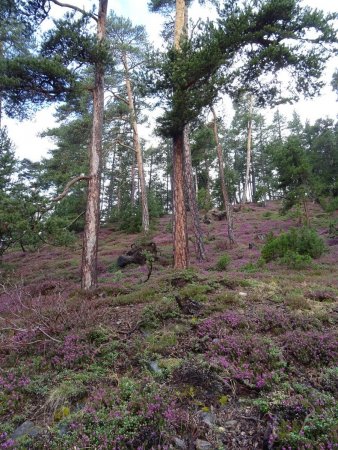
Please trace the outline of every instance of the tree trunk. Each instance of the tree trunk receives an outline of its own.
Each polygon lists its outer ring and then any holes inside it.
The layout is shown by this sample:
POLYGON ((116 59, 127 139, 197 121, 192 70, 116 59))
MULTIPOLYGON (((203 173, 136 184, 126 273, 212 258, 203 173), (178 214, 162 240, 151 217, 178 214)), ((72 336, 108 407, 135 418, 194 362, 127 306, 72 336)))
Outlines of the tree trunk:
POLYGON ((150 159, 149 176, 148 188, 148 192, 151 192, 152 184, 153 167, 153 155, 151 152, 150 159))
POLYGON ((109 218, 112 211, 113 205, 114 183, 114 179, 115 163, 116 151, 114 148, 113 156, 112 165, 111 163, 109 182, 108 192, 107 209, 107 215, 109 218))
POLYGON ((128 98, 128 103, 130 115, 130 119, 131 125, 133 132, 133 144, 136 156, 137 162, 138 172, 140 187, 141 196, 142 214, 142 225, 143 231, 146 235, 149 231, 149 215, 148 202, 145 181, 143 162, 142 151, 138 131, 138 126, 136 118, 136 114, 134 105, 134 101, 132 88, 129 75, 129 69, 127 59, 125 53, 122 56, 122 60, 124 68, 125 74, 125 81, 127 90, 128 98))
MULTIPOLYGON (((102 62, 95 63, 95 83, 93 91, 93 111, 92 138, 89 159, 89 177, 87 203, 83 241, 83 248, 81 272, 82 278, 81 285, 84 290, 89 290, 97 287, 97 256, 98 244, 99 222, 100 188, 100 178, 101 164, 104 100, 104 66, 102 62)), ((100 0, 98 13, 97 32, 98 41, 102 44, 105 37, 106 21, 108 0, 100 0)))
POLYGON ((249 98, 249 112, 248 123, 247 144, 246 166, 246 172, 244 186, 242 201, 243 205, 247 202, 248 198, 247 199, 247 194, 249 183, 250 168, 251 156, 252 134, 252 96, 250 93, 249 98))
POLYGON ((188 124, 184 130, 184 158, 185 176, 186 186, 188 194, 189 208, 192 216, 194 229, 196 254, 199 262, 205 259, 205 250, 203 240, 203 235, 200 222, 199 216, 199 212, 197 203, 196 198, 196 192, 194 188, 192 165, 191 156, 191 151, 189 138, 190 128, 188 124))
POLYGON ((253 154, 251 154, 251 170, 252 188, 252 199, 254 200, 256 197, 256 177, 255 168, 253 160, 253 154))
MULTIPOLYGON (((188 267, 189 263, 188 234, 187 236, 187 219, 184 198, 184 132, 183 130, 173 137, 173 220, 173 237, 174 269, 184 269, 188 267)), ((184 35, 185 17, 185 0, 176 0, 176 14, 175 18, 174 47, 176 50, 180 50, 180 46, 181 40, 184 35)))
POLYGON ((224 171, 224 165, 222 149, 221 145, 219 141, 218 132, 217 121, 217 117, 215 111, 213 107, 211 107, 211 113, 212 111, 214 121, 213 122, 213 127, 214 137, 216 144, 217 154, 218 160, 219 172, 221 187, 222 196, 224 208, 226 208, 226 206, 229 201, 228 194, 225 182, 224 171))
POLYGON ((184 199, 184 177, 183 164, 184 142, 183 131, 173 138, 173 230, 174 252, 174 269, 183 269, 188 267, 189 263, 188 251, 187 220, 184 199))
POLYGON ((217 117, 215 111, 213 107, 210 107, 213 115, 214 123, 213 125, 214 137, 216 143, 219 171, 223 201, 226 213, 228 233, 228 237, 230 245, 232 245, 235 243, 233 227, 233 222, 232 207, 229 201, 228 193, 225 182, 224 171, 224 167, 223 154, 222 147, 219 140, 217 122, 217 117))
POLYGON ((135 156, 133 153, 133 156, 131 168, 131 188, 130 192, 131 200, 131 206, 134 207, 135 205, 135 193, 136 189, 135 182, 135 170, 136 172, 135 163, 135 156))

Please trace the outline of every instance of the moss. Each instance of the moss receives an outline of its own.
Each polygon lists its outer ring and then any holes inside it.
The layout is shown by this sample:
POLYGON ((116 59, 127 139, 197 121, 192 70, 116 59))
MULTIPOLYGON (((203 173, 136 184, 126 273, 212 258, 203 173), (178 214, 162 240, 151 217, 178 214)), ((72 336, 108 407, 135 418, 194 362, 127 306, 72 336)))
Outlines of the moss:
POLYGON ((166 331, 162 332, 158 332, 153 334, 147 338, 147 345, 148 351, 155 353, 159 353, 161 354, 166 352, 170 348, 177 344, 177 335, 170 331, 166 331))
POLYGON ((211 291, 211 289, 209 285, 204 285, 193 283, 195 284, 189 284, 180 290, 180 296, 183 298, 189 298, 198 301, 202 301, 200 302, 206 301, 208 297, 207 296, 206 294, 211 291))
POLYGON ((311 309, 311 307, 309 303, 303 295, 299 294, 292 294, 294 295, 289 295, 285 298, 284 302, 286 306, 293 310, 297 310, 298 309, 303 310, 307 310, 311 309))
POLYGON ((158 365, 160 369, 164 369, 168 372, 170 373, 174 370, 182 365, 183 361, 182 359, 178 358, 163 358, 158 361, 158 365))

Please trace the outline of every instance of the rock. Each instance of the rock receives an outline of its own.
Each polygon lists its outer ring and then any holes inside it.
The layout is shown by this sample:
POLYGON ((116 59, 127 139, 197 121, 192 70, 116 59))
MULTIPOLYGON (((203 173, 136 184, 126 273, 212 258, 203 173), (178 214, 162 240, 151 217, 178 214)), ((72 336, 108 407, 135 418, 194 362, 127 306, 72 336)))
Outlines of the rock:
POLYGON ((42 431, 41 427, 36 427, 33 422, 32 422, 28 420, 23 423, 14 431, 10 437, 13 439, 17 439, 23 436, 27 436, 34 437, 41 433, 42 431))
POLYGON ((216 419, 215 415, 209 412, 201 412, 200 415, 202 422, 209 426, 209 427, 213 427, 215 424, 216 419))
POLYGON ((196 450, 210 450, 212 449, 212 445, 207 441, 201 440, 202 439, 197 439, 195 442, 196 450))
POLYGON ((248 294, 245 292, 239 292, 239 295, 242 297, 246 297, 248 294))
POLYGON ((159 366, 157 362, 158 361, 150 361, 149 364, 150 368, 154 373, 161 374, 162 372, 162 371, 159 366))
POLYGON ((177 437, 175 437, 174 436, 173 441, 177 449, 178 448, 183 450, 187 449, 187 446, 185 442, 181 439, 177 437))
POLYGON ((236 426, 238 423, 238 421, 234 420, 228 420, 230 421, 225 422, 224 427, 228 428, 232 428, 236 426))
POLYGON ((195 300, 186 297, 182 298, 176 294, 175 299, 180 309, 184 314, 193 315, 199 311, 203 307, 201 303, 195 300))

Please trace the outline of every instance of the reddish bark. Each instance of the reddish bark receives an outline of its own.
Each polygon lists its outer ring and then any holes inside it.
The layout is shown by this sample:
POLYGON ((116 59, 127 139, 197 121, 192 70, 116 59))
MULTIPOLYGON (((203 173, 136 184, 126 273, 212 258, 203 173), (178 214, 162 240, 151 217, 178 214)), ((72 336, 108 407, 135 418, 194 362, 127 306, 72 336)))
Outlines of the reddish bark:
POLYGON ((184 200, 184 168, 183 164, 184 146, 184 138, 183 131, 173 138, 173 217, 173 229, 174 251, 174 269, 183 269, 188 267, 189 263, 188 247, 186 210, 184 200))
MULTIPOLYGON (((89 177, 87 202, 87 206, 85 220, 85 227, 83 239, 83 248, 81 272, 82 287, 85 291, 97 287, 97 257, 100 209, 100 188, 102 135, 103 131, 104 91, 104 66, 102 62, 97 62, 95 66, 95 83, 93 91, 93 111, 92 138, 89 159, 89 177)), ((99 42, 103 42, 105 35, 107 8, 108 0, 100 0, 99 5, 97 25, 97 35, 99 42)))

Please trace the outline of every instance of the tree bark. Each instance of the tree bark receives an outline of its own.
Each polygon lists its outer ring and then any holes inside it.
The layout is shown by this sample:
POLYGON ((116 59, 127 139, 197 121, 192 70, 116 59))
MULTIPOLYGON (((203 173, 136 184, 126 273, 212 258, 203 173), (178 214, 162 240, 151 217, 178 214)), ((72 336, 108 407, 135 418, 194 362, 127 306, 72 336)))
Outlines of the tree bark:
POLYGON ((196 198, 196 192, 194 188, 193 173, 192 169, 191 152, 189 137, 190 128, 188 124, 184 130, 184 156, 185 174, 185 178, 188 195, 189 206, 193 221, 195 240, 195 246, 197 259, 200 261, 205 260, 205 249, 203 239, 203 235, 200 222, 199 216, 199 212, 197 203, 196 198))
MULTIPOLYGON (((89 177, 87 203, 84 234, 83 239, 83 248, 81 274, 82 278, 81 285, 84 290, 89 290, 97 287, 97 253, 98 247, 100 192, 100 181, 101 163, 102 143, 103 123, 104 101, 104 64, 98 61, 95 65, 95 83, 93 91, 93 111, 92 134, 92 139, 89 158, 89 177)), ((102 44, 105 37, 106 23, 108 0, 100 0, 99 4, 97 26, 97 35, 98 41, 102 44)))
POLYGON ((228 237, 230 245, 234 245, 235 241, 233 227, 233 220, 232 207, 229 201, 228 193, 225 182, 224 171, 224 164, 222 147, 219 140, 217 122, 217 117, 215 111, 213 107, 210 108, 212 112, 214 121, 213 125, 214 137, 216 144, 218 161, 222 195, 223 198, 224 208, 226 212, 227 224, 228 233, 228 237))
MULTIPOLYGON (((187 232, 187 218, 184 197, 184 130, 180 131, 173 138, 173 226, 173 237, 174 269, 184 269, 188 267, 189 263, 188 237, 187 232)), ((181 40, 184 35, 185 17, 185 0, 176 0, 176 12, 174 38, 174 48, 179 51, 181 40)))
POLYGON ((252 137, 252 105, 253 101, 251 93, 249 96, 249 110, 248 123, 247 144, 246 166, 246 172, 244 186, 242 201, 244 205, 247 201, 247 193, 249 184, 250 168, 251 157, 252 137))
POLYGON ((133 132, 133 144, 136 156, 137 162, 138 172, 140 187, 141 196, 142 214, 142 228, 144 233, 147 234, 149 231, 149 214, 148 203, 145 180, 143 162, 142 151, 138 131, 138 126, 136 118, 136 110, 135 112, 133 93, 130 79, 129 74, 129 70, 127 58, 124 52, 122 56, 122 60, 124 68, 125 74, 125 81, 127 90, 128 100, 128 104, 130 115, 130 119, 131 125, 133 132))
POLYGON ((174 269, 183 269, 188 267, 189 263, 188 248, 187 219, 184 198, 184 175, 183 166, 184 140, 183 131, 173 138, 173 225, 174 257, 174 269))

